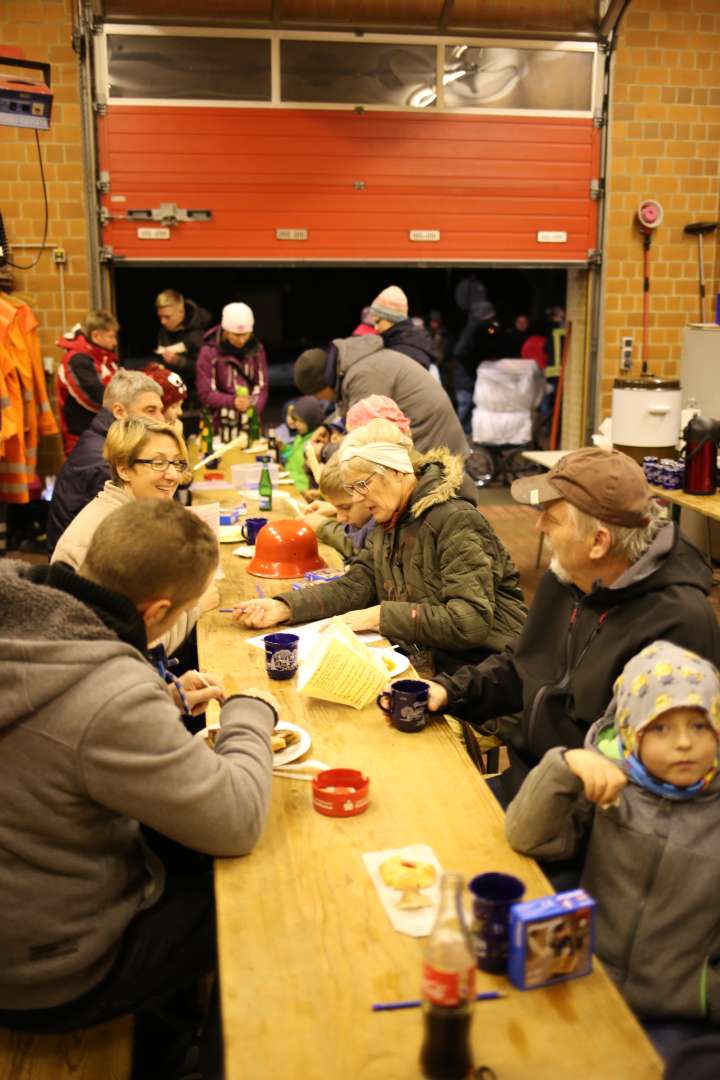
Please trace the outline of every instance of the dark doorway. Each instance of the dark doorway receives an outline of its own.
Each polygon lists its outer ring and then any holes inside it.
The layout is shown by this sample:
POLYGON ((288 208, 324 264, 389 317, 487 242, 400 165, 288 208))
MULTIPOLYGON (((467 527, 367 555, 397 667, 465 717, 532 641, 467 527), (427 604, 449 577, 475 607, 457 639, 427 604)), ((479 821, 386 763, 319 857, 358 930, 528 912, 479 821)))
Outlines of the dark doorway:
POLYGON ((242 299, 254 309, 257 335, 268 350, 272 383, 285 393, 291 388, 291 363, 304 348, 325 345, 332 338, 349 336, 359 321, 361 309, 389 284, 399 285, 409 298, 410 314, 427 318, 429 311, 440 310, 451 337, 461 332, 467 314, 456 303, 456 288, 463 279, 475 274, 485 285, 502 327, 510 326, 516 314, 526 313, 533 324, 544 325, 547 310, 554 305, 565 306, 566 272, 563 268, 474 268, 317 266, 247 267, 188 266, 115 266, 114 276, 117 314, 121 325, 121 352, 124 358, 150 356, 157 343, 157 323, 153 299, 162 289, 173 288, 207 308, 218 322, 224 304, 242 299))

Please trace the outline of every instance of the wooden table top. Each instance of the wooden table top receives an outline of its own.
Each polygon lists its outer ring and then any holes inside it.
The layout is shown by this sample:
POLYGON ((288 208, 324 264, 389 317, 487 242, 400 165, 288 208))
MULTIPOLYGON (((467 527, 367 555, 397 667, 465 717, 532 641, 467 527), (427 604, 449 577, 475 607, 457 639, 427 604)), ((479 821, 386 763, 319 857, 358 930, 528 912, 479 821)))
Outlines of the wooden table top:
POLYGON ((649 485, 653 495, 661 499, 672 503, 682 508, 690 509, 715 520, 720 520, 720 494, 708 495, 690 495, 681 490, 670 490, 653 485, 649 485))
MULTIPOLYGON (((216 860, 218 942, 227 1080, 257 1080, 285 1076, 316 1080, 400 1080, 417 1076, 423 1017, 419 1009, 372 1014, 371 1003, 419 997, 423 941, 393 931, 360 855, 415 843, 430 844, 444 868, 470 876, 490 869, 516 874, 526 882, 528 899, 552 891, 535 862, 512 852, 504 837, 502 811, 448 725, 438 717, 421 733, 410 735, 391 729, 375 706, 359 711, 300 697, 294 680, 272 683, 265 674, 263 651, 243 643, 257 632, 236 628, 228 616, 215 612, 202 617, 197 635, 202 668, 231 676, 232 687, 269 686, 281 703, 283 717, 303 726, 312 736, 311 756, 332 765, 362 769, 370 778, 370 808, 361 816, 345 819, 324 818, 313 810, 309 782, 275 777, 268 824, 257 849, 247 858, 216 860)), ((502 988, 507 998, 476 1004, 472 1035, 476 1065, 491 1065, 500 1080, 612 1077, 661 1077, 661 1062, 598 962, 592 975, 547 989, 519 992, 502 978, 479 973, 478 989, 502 988)), ((254 594, 259 579, 246 574, 247 562, 231 555, 232 545, 223 545, 222 563, 227 577, 220 584, 223 607, 254 594)), ((268 594, 284 591, 290 583, 262 581, 268 594)))

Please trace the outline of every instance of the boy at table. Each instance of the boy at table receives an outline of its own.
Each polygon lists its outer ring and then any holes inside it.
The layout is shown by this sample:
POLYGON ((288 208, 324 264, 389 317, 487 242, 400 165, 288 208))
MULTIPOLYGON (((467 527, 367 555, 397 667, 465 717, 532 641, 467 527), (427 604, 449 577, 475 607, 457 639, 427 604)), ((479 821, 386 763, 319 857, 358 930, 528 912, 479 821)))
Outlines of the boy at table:
POLYGON ((308 512, 303 519, 314 530, 319 541, 335 548, 347 561, 358 555, 375 525, 375 520, 362 502, 356 502, 344 489, 339 461, 334 457, 323 467, 318 486, 323 499, 315 501, 308 506, 308 512))
MULTIPOLYGON (((164 1051, 169 1032, 150 1022, 155 1006, 178 1016, 178 1002, 194 1001, 197 982, 215 967, 215 919, 211 862, 189 852, 186 868, 164 866, 145 840, 151 829, 187 848, 215 857, 249 854, 262 833, 270 797, 272 758, 270 736, 278 715, 254 689, 225 700, 214 753, 202 738, 193 738, 180 721, 177 703, 145 656, 147 646, 168 630, 210 585, 218 562, 218 543, 207 525, 172 500, 136 500, 117 509, 98 526, 78 573, 62 563, 39 567, 6 560, 0 563, 0 787, 0 878, 3 883, 4 915, 0 925, 0 1025, 30 1031, 61 1032, 89 1026, 129 1012, 138 1014, 135 1030, 146 1037, 145 1055, 164 1051)), ((192 672, 182 677, 179 695, 191 709, 202 711, 210 698, 224 699, 223 687, 192 672)), ((141 1056, 133 1076, 165 1077, 167 1062, 141 1056)))
POLYGON ((613 698, 604 716, 590 729, 584 749, 552 748, 529 774, 506 814, 506 835, 515 850, 549 861, 571 857, 590 833, 582 884, 597 901, 597 953, 633 1009, 645 1020, 685 1020, 685 1036, 702 1021, 720 1021, 720 927, 717 916, 720 864, 716 838, 720 827, 720 777, 718 773, 718 735, 720 731, 720 679, 714 666, 696 654, 666 641, 656 641, 630 660, 615 683, 613 698))

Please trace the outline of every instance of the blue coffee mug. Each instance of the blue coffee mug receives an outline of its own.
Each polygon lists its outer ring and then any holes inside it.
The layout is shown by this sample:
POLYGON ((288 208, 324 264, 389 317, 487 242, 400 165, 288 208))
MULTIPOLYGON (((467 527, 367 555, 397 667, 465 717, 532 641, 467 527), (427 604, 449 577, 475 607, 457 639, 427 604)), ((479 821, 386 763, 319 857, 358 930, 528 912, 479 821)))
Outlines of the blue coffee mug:
POLYGON ((389 690, 378 695, 377 700, 378 707, 389 716, 393 726, 401 731, 409 733, 420 731, 425 727, 427 721, 429 690, 428 682, 407 679, 396 681, 389 690))
POLYGON ((264 636, 266 660, 266 668, 269 678, 277 680, 286 680, 292 678, 298 670, 298 651, 299 639, 298 635, 287 633, 273 633, 264 636))
POLYGON ((262 528, 268 523, 268 518, 262 517, 252 518, 248 517, 241 529, 241 535, 249 545, 255 545, 257 535, 262 528))

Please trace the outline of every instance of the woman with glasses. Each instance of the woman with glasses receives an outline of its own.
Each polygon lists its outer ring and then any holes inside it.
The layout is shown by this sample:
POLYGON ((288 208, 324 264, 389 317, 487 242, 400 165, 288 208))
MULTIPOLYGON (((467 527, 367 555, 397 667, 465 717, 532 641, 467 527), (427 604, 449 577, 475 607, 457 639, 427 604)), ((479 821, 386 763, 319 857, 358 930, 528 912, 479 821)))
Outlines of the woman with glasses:
MULTIPOLYGON (((183 438, 170 425, 135 419, 116 421, 109 428, 103 452, 110 468, 111 478, 100 492, 73 520, 60 538, 51 557, 51 563, 61 561, 76 570, 82 565, 91 540, 100 522, 120 506, 137 499, 173 499, 179 484, 188 482, 191 477, 186 446, 183 438)), ((171 639, 164 643, 169 653, 187 636, 199 614, 188 613, 171 632, 171 639)))
POLYGON ((301 622, 340 614, 354 631, 377 630, 404 649, 422 669, 450 671, 503 649, 523 628, 526 612, 516 568, 488 521, 462 491, 463 469, 462 460, 443 447, 423 455, 414 452, 410 438, 389 421, 379 418, 349 433, 337 453, 345 489, 354 502, 362 503, 378 523, 364 548, 341 579, 309 589, 284 593, 273 599, 252 600, 239 605, 234 616, 247 626, 265 627, 284 622, 301 622))

